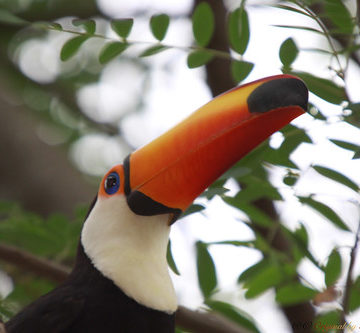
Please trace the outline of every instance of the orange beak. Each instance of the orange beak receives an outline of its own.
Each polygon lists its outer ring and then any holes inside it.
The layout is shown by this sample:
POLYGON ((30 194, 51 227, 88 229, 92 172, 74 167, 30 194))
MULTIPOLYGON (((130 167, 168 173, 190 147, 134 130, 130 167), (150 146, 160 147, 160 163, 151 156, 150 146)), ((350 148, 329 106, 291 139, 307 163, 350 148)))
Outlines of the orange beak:
POLYGON ((306 86, 302 81, 295 77, 287 75, 280 75, 262 79, 233 89, 217 97, 199 109, 172 129, 150 143, 129 155, 124 164, 125 180, 125 192, 130 208, 136 213, 142 215, 153 215, 163 213, 174 213, 175 218, 191 204, 196 197, 200 194, 223 173, 246 154, 275 132, 306 111, 307 107, 308 93, 306 86))

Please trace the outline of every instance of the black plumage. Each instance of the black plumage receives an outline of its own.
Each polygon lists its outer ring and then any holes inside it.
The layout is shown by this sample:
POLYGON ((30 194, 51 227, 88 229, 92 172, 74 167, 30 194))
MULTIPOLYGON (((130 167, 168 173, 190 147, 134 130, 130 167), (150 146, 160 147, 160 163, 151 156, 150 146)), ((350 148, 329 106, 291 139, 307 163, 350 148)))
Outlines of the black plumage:
MULTIPOLYGON (((26 307, 10 320, 6 324, 7 333, 93 333, 97 332, 135 333, 170 333, 175 331, 175 314, 170 314, 145 307, 129 297, 109 279, 96 269, 84 251, 82 244, 79 242, 77 257, 74 268, 66 281, 58 287, 26 307)), ((96 199, 91 206, 90 212, 95 203, 96 199)), ((144 275, 144 284, 146 278, 144 275)))

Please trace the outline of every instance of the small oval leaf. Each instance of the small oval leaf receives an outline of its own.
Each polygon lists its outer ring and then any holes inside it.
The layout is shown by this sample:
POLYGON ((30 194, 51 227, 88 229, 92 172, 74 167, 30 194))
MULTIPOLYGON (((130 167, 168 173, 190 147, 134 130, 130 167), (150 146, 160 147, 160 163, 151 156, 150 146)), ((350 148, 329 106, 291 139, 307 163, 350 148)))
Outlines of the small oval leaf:
POLYGON ((284 67, 289 68, 291 65, 295 60, 297 56, 299 51, 293 39, 289 38, 284 41, 280 47, 279 54, 280 59, 284 67))
POLYGON ((149 56, 154 55, 161 52, 166 50, 170 47, 159 44, 157 45, 155 45, 148 48, 139 55, 141 57, 145 57, 149 56))
POLYGON ((171 241, 172 240, 169 240, 167 250, 167 262, 172 271, 177 275, 180 275, 180 273, 178 269, 172 254, 171 241))
POLYGON ((242 81, 250 74, 254 67, 254 64, 250 62, 233 60, 231 64, 231 70, 232 76, 234 80, 236 83, 240 83, 242 81))
POLYGON ((284 306, 297 304, 305 302, 313 299, 317 293, 317 291, 309 288, 299 283, 292 283, 278 288, 276 294, 276 301, 280 304, 284 306))
POLYGON ((133 26, 133 19, 131 18, 127 19, 117 19, 111 20, 111 27, 112 29, 116 34, 124 39, 126 39, 130 33, 133 26))
POLYGON ((200 241, 196 242, 197 258, 197 268, 198 280, 200 288, 205 299, 211 295, 215 288, 217 284, 216 269, 212 258, 207 248, 206 244, 200 241))
POLYGON ((339 253, 335 248, 330 255, 327 263, 324 270, 325 276, 325 282, 327 287, 329 287, 336 283, 340 276, 342 266, 341 257, 339 253))
POLYGON ((159 15, 155 15, 151 17, 150 22, 150 26, 152 33, 154 36, 158 41, 162 41, 164 38, 168 29, 170 20, 169 16, 165 14, 161 14, 159 15))
POLYGON ((238 53, 243 55, 247 49, 250 38, 250 34, 249 21, 247 13, 245 8, 241 7, 230 13, 228 21, 228 31, 230 44, 232 49, 238 53))
POLYGON ((89 37, 87 36, 81 35, 68 40, 63 46, 60 53, 60 60, 65 61, 74 56, 78 51, 80 47, 89 37))
POLYGON ((298 198, 300 202, 309 206, 314 209, 326 218, 336 226, 343 230, 347 231, 351 231, 348 227, 338 215, 336 212, 326 205, 325 204, 315 200, 310 197, 304 197, 298 196, 298 198))
POLYGON ((357 192, 359 191, 359 186, 354 182, 346 176, 335 170, 325 167, 318 165, 313 166, 313 168, 319 173, 324 176, 348 187, 357 192))
POLYGON ((214 15, 212 9, 209 4, 205 2, 201 2, 201 3, 197 5, 192 16, 192 22, 193 34, 196 41, 198 45, 203 47, 207 46, 210 41, 214 31, 214 15))
POLYGON ((96 24, 94 20, 76 19, 75 18, 72 22, 73 25, 78 27, 82 27, 87 33, 93 35, 95 32, 96 28, 96 24))
POLYGON ((187 60, 187 64, 189 68, 194 68, 199 67, 206 64, 210 61, 211 61, 214 56, 211 52, 203 50, 197 50, 199 51, 194 51, 188 55, 187 60))
POLYGON ((323 78, 317 77, 311 74, 303 72, 293 72, 291 73, 301 78, 306 84, 308 86, 309 90, 319 97, 333 104, 340 104, 347 99, 344 87, 339 86, 333 82, 329 80, 323 78))
POLYGON ((102 65, 107 63, 120 54, 124 51, 125 51, 129 44, 120 42, 114 42, 106 44, 105 45, 100 52, 99 57, 99 61, 102 65))

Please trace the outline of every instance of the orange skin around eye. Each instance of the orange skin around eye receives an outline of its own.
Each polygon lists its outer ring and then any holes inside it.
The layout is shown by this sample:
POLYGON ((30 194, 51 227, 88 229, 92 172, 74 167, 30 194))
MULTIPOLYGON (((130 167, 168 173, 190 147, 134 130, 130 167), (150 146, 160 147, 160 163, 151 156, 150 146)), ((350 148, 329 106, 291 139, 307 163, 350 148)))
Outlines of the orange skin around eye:
POLYGON ((124 194, 124 174, 123 165, 117 165, 115 166, 107 172, 107 173, 103 178, 100 184, 100 187, 98 192, 98 196, 101 197, 108 197, 112 196, 116 194, 124 194), (105 182, 109 174, 113 172, 116 172, 119 176, 120 181, 120 185, 118 190, 116 193, 109 195, 111 194, 106 193, 105 188, 105 182))

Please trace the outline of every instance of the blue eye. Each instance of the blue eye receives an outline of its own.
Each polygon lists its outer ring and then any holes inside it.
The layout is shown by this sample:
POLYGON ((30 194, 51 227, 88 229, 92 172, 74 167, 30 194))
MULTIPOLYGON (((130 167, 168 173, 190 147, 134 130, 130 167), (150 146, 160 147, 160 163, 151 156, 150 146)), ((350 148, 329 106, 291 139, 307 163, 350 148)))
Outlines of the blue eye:
POLYGON ((120 186, 120 180, 119 175, 115 172, 113 172, 109 174, 105 181, 104 187, 107 194, 111 195, 117 192, 120 186))

